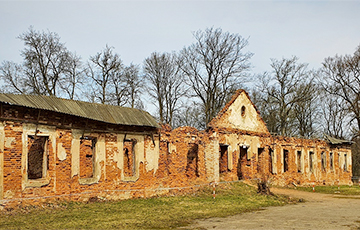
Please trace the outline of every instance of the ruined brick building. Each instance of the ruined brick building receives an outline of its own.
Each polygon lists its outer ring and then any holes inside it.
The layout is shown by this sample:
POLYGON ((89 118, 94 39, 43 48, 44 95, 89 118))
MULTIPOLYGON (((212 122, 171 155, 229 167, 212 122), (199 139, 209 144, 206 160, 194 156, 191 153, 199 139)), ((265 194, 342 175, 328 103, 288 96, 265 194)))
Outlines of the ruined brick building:
POLYGON ((351 151, 349 142, 337 140, 330 137, 326 140, 311 140, 288 137, 272 136, 246 92, 240 89, 225 107, 208 125, 206 130, 200 131, 191 127, 182 127, 172 130, 168 125, 159 126, 147 112, 135 109, 69 100, 45 96, 0 94, 0 204, 41 202, 45 200, 86 200, 92 197, 100 197, 108 199, 122 199, 134 197, 147 197, 181 191, 216 181, 232 181, 242 179, 265 178, 278 185, 296 184, 300 185, 313 184, 351 184, 351 151))

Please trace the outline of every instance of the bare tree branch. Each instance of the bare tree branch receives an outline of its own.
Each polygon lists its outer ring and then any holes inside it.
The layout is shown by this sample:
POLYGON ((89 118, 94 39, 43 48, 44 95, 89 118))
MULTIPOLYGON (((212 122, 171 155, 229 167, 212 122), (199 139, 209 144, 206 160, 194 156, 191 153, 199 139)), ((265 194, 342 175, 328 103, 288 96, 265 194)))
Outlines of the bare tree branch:
POLYGON ((345 110, 349 111, 352 117, 352 120, 355 120, 357 124, 355 126, 359 133, 360 130, 360 47, 359 45, 353 55, 349 55, 330 57, 326 58, 323 63, 322 72, 322 77, 325 79, 322 82, 323 89, 329 94, 333 96, 342 100, 346 106, 345 110))
POLYGON ((224 33, 220 28, 215 29, 210 28, 203 31, 199 30, 193 34, 197 42, 184 49, 181 52, 184 64, 181 69, 188 78, 194 96, 200 99, 205 116, 204 125, 211 121, 211 120, 225 104, 231 89, 239 87, 240 79, 244 79, 244 74, 250 67, 249 60, 253 54, 243 52, 244 48, 248 45, 248 41, 237 34, 224 33))
POLYGON ((91 79, 93 83, 95 83, 94 87, 96 91, 94 93, 99 102, 103 104, 110 103, 110 96, 113 91, 113 86, 111 82, 112 77, 118 75, 122 68, 122 62, 118 54, 113 53, 113 47, 106 46, 103 51, 98 53, 95 55, 90 57, 90 61, 88 65, 89 69, 87 76, 91 79))
POLYGON ((146 79, 149 81, 149 95, 155 100, 155 104, 158 109, 159 119, 161 123, 166 123, 174 126, 173 120, 175 113, 179 108, 179 100, 184 96, 186 92, 186 88, 184 86, 184 77, 180 74, 181 60, 179 60, 176 54, 164 53, 162 54, 154 52, 149 57, 145 59, 144 64, 144 71, 146 79))

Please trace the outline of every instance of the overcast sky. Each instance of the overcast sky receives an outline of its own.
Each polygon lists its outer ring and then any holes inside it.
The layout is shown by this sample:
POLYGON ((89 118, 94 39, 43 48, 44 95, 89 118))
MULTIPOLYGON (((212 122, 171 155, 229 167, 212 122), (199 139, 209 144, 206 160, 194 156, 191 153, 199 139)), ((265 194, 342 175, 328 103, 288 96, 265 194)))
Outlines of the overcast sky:
POLYGON ((270 70, 270 58, 287 58, 295 55, 299 57, 301 62, 309 63, 310 68, 318 68, 325 57, 333 56, 337 54, 352 54, 360 43, 360 1, 4 1, 0 0, 0 62, 7 60, 21 62, 20 50, 24 47, 22 42, 16 37, 33 25, 36 30, 49 30, 59 34, 62 42, 66 43, 67 48, 81 56, 83 60, 87 61, 89 56, 101 51, 106 45, 113 46, 125 64, 139 64, 154 51, 163 52, 177 51, 194 42, 192 32, 209 27, 220 27, 225 31, 238 34, 249 39, 247 50, 254 53, 251 63, 253 67, 252 74, 270 70))

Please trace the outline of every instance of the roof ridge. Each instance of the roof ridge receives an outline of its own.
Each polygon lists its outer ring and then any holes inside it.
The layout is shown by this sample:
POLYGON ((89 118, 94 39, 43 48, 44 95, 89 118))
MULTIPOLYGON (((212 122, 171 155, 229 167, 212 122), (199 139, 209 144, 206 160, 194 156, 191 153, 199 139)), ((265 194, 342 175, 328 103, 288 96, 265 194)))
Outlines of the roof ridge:
POLYGON ((23 96, 30 97, 38 97, 49 98, 53 98, 61 100, 76 102, 91 104, 102 106, 106 106, 117 107, 134 110, 144 111, 139 109, 123 106, 109 104, 105 104, 94 102, 85 101, 81 100, 72 99, 60 97, 52 95, 48 95, 30 94, 25 94, 7 93, 0 93, 0 95, 12 95, 18 97, 16 96, 23 97, 23 96))

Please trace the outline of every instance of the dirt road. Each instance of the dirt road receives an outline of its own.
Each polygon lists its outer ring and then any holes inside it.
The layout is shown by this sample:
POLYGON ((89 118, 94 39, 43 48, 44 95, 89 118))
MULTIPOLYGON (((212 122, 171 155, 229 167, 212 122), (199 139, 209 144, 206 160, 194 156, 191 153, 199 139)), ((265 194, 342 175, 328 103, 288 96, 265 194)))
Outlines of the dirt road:
POLYGON ((212 218, 203 220, 199 220, 194 224, 186 228, 189 229, 322 229, 360 229, 360 196, 355 196, 344 198, 344 196, 313 193, 294 190, 273 188, 271 191, 278 194, 284 194, 291 197, 302 198, 307 202, 293 205, 289 205, 278 207, 270 207, 263 210, 222 218, 212 218))

